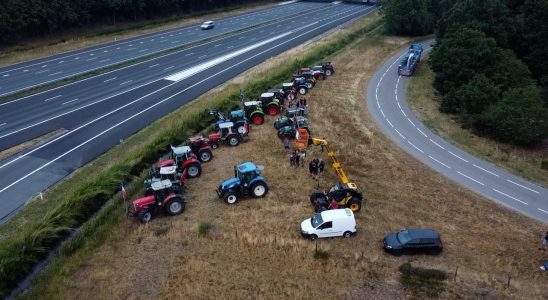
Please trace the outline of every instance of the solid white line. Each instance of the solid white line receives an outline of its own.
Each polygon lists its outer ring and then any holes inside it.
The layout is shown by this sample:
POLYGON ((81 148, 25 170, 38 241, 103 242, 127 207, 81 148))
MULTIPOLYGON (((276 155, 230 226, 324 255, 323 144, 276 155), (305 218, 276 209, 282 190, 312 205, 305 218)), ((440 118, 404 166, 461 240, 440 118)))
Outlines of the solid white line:
POLYGON ((408 143, 422 153, 424 153, 424 151, 419 148, 408 140, 408 143))
POLYGON ((393 129, 394 127, 394 125, 390 122, 388 118, 385 118, 386 120, 393 129))
POLYGON ((64 63, 64 61, 59 61, 59 64, 64 63))
POLYGON ((430 141, 442 149, 446 150, 445 149, 445 148, 440 145, 433 140, 431 138, 430 141))
POLYGON ((139 52, 144 52, 149 50, 147 49, 141 49, 143 50, 139 50, 139 52))
POLYGON ((417 126, 410 120, 411 119, 407 117, 407 120, 415 127, 417 126))
POLYGON ((45 101, 43 102, 47 102, 62 96, 63 95, 58 95, 53 97, 43 100, 45 101))
POLYGON ((472 165, 477 168, 493 175, 497 177, 499 177, 499 175, 495 173, 485 169, 475 164, 472 165))
POLYGON ((483 186, 485 185, 481 182, 473 178, 462 173, 458 171, 457 172, 457 173, 473 181, 482 185, 483 186))
POLYGON ((407 139, 395 128, 394 129, 403 139, 407 139))
POLYGON ((519 186, 523 188, 531 191, 537 194, 541 193, 540 192, 527 187, 517 183, 511 180, 507 179, 505 179, 509 182, 515 185, 519 186))
POLYGON ((78 100, 78 98, 65 102, 64 102, 60 105, 64 105, 78 100))
POLYGON ((537 209, 539 210, 547 214, 548 214, 548 211, 538 208, 537 209))
POLYGON ((407 117, 406 113, 402 110, 404 109, 400 109, 401 113, 406 117, 407 117))
POLYGON ((429 155, 429 157, 433 160, 449 169, 451 169, 451 167, 440 161, 429 155))
POLYGON ((468 163, 468 161, 461 157, 450 151, 448 151, 450 154, 468 163))
POLYGON ((7 124, 8 123, 4 123, 0 124, 0 126, 3 126, 7 124))
POLYGON ((493 188, 494 191, 499 193, 507 197, 519 202, 523 204, 527 205, 529 204, 516 198, 509 195, 498 190, 493 188))
POLYGON ((424 132, 417 127, 417 129, 424 137, 428 137, 424 132))
POLYGON ((401 111, 402 107, 400 105, 399 101, 397 101, 397 104, 401 111))
POLYGON ((124 85, 133 81, 134 80, 130 80, 120 83, 120 85, 124 85))

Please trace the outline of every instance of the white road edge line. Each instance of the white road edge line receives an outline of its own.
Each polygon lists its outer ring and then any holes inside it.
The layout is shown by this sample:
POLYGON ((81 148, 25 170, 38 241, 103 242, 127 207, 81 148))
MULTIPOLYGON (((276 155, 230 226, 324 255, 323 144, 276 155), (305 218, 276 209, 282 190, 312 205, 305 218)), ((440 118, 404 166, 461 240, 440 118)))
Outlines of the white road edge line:
POLYGON ((538 208, 537 209, 539 210, 547 214, 548 214, 548 211, 538 208))
POLYGON ((394 125, 390 122, 388 118, 385 118, 386 120, 393 129, 394 127, 394 125))
POLYGON ((511 180, 507 179, 505 179, 509 182, 515 185, 519 186, 523 188, 531 191, 537 194, 540 194, 540 192, 527 187, 517 183, 511 180))
POLYGON ((479 184, 483 186, 485 185, 485 184, 473 178, 458 171, 455 171, 459 174, 479 184))
POLYGON ((395 128, 393 129, 405 140, 406 139, 405 136, 404 136, 395 128))
POLYGON ((495 173, 485 169, 475 164, 473 164, 473 166, 481 170, 493 175, 497 177, 501 177, 499 175, 495 173))
POLYGON ((462 160, 463 161, 468 163, 469 162, 465 159, 450 151, 448 151, 450 154, 462 160))
POLYGON ((516 198, 509 195, 498 190, 493 188, 494 191, 503 195, 509 198, 519 202, 523 204, 527 205, 529 204, 516 198))

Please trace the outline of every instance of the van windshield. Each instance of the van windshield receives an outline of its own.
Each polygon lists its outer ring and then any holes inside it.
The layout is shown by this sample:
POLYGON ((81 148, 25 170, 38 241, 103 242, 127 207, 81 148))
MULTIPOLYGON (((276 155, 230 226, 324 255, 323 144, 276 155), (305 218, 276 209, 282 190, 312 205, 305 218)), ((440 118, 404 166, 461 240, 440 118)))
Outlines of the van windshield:
POLYGON ((312 227, 316 228, 317 227, 323 223, 323 220, 321 216, 321 213, 316 213, 311 219, 311 221, 312 227))

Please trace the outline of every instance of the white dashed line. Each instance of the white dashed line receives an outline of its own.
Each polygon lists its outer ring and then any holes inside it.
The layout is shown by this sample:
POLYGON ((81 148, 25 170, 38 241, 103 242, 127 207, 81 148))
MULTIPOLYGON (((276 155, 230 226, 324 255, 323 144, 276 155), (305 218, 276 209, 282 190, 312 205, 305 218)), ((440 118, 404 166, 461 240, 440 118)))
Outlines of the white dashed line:
POLYGON ((429 157, 433 160, 449 169, 451 169, 451 167, 440 161, 429 155, 429 157))
POLYGON ((458 171, 457 172, 457 173, 477 183, 483 186, 484 186, 484 183, 481 182, 473 178, 458 171))
POLYGON ((509 198, 519 202, 523 204, 527 205, 529 204, 516 198, 509 195, 498 190, 493 188, 494 191, 503 195, 509 198))
POLYGON ((411 119, 407 117, 407 120, 415 127, 417 126, 410 120, 411 119))
POLYGON ((430 139, 431 142, 436 145, 442 149, 444 149, 444 150, 446 149, 439 144, 434 141, 435 140, 430 139))
POLYGON ((417 127, 417 129, 424 137, 428 137, 424 132, 417 127))
POLYGON ((106 80, 104 80, 104 82, 108 82, 116 79, 118 77, 114 77, 106 80))
POLYGON ((38 71, 33 74, 39 74, 44 73, 49 71, 49 69, 45 69, 47 70, 38 71))
POLYGON ((155 64, 150 66, 149 67, 149 68, 153 68, 154 67, 159 66, 159 64, 155 64))
POLYGON ((481 170, 493 175, 497 177, 499 177, 499 175, 495 173, 485 169, 475 164, 473 164, 473 166, 481 170))
POLYGON ((139 53, 147 51, 149 49, 143 49, 138 51, 141 52, 139 53))
POLYGON ((64 61, 62 60, 58 62, 59 64, 64 63, 64 61))
POLYGON ((394 129, 403 139, 407 139, 395 128, 394 129))
POLYGON ((425 152, 418 147, 412 143, 408 140, 408 143, 416 149, 422 153, 423 153, 425 152))
POLYGON ((189 53, 185 55, 187 57, 194 54, 195 53, 189 53))
POLYGON ((44 68, 48 66, 47 65, 43 65, 40 67, 44 68))
POLYGON ((101 63, 109 61, 111 59, 106 59, 99 61, 99 63, 101 63))
POLYGON ((523 188, 531 191, 537 194, 539 194, 539 192, 537 191, 522 185, 508 179, 507 180, 507 181, 515 185, 519 186, 523 188))
POLYGON ((207 55, 203 55, 198 58, 199 59, 201 59, 207 57, 207 55))
POLYGON ((467 162, 468 164, 468 161, 461 157, 450 151, 448 151, 450 154, 462 160, 463 161, 467 162))
POLYGON ((63 95, 58 95, 53 97, 43 100, 45 101, 43 102, 47 102, 60 97, 63 95))
POLYGON ((392 128, 394 128, 393 124, 390 122, 388 118, 385 118, 386 120, 392 128))
POLYGON ((227 47, 227 49, 231 49, 235 47, 234 46, 231 46, 227 47))
POLYGON ((399 101, 397 101, 397 104, 401 111, 402 107, 400 105, 399 101))
POLYGON ((400 109, 401 113, 406 117, 407 117, 406 113, 402 110, 404 109, 400 109))
POLYGON ((174 68, 174 66, 171 66, 166 68, 163 70, 168 70, 174 68))
POLYGON ((64 102, 60 105, 64 105, 78 100, 78 98, 65 102, 64 102))
POLYGON ((132 82, 132 80, 130 80, 120 83, 120 85, 124 85, 128 83, 132 82))
POLYGON ((223 45, 221 44, 218 44, 214 45, 214 47, 218 47, 223 45))
POLYGON ((62 71, 58 71, 60 72, 56 72, 48 75, 48 76, 52 76, 57 75, 62 73, 62 71))
POLYGON ((0 124, 0 126, 3 126, 7 124, 8 123, 4 123, 0 124))
POLYGON ((80 59, 80 57, 76 57, 73 59, 78 60, 80 59))
POLYGON ((548 214, 548 211, 542 210, 544 209, 536 208, 539 210, 547 214, 548 214))

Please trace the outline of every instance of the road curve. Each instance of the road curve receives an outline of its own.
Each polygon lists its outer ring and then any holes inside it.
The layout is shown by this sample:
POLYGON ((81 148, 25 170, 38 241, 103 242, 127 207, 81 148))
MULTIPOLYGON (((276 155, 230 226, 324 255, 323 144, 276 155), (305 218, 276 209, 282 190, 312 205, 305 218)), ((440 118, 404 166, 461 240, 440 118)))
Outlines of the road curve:
POLYGON ((33 149, 11 158, 0 162, 0 224, 25 204, 26 200, 47 188, 140 129, 214 87, 273 56, 313 38, 331 29, 366 15, 376 10, 376 6, 344 4, 329 5, 325 10, 299 16, 291 20, 240 33, 220 43, 212 43, 200 48, 187 49, 91 79, 64 86, 29 98, 0 105, 0 114, 12 119, 0 128, 0 149, 20 138, 24 140, 53 129, 64 128, 63 132, 33 149))
MULTIPOLYGON (((407 152, 433 169, 461 185, 470 189, 496 202, 523 214, 548 224, 548 190, 524 179, 516 176, 490 163, 479 159, 447 142, 434 133, 419 120, 409 107, 406 101, 406 92, 409 78, 397 75, 397 67, 401 58, 407 52, 407 48, 399 51, 380 67, 369 82, 366 92, 366 100, 368 109, 376 122, 391 139, 407 152)), ((418 68, 427 67, 423 62, 418 68)))

